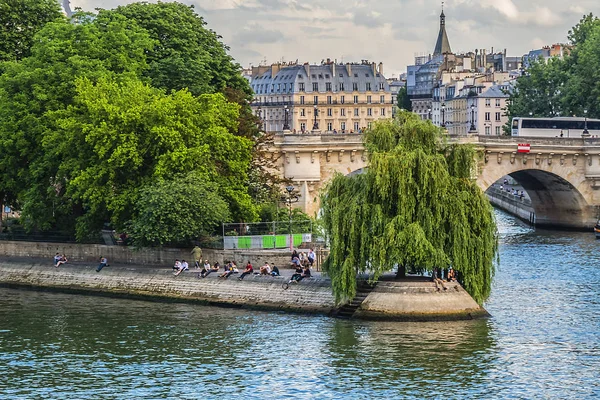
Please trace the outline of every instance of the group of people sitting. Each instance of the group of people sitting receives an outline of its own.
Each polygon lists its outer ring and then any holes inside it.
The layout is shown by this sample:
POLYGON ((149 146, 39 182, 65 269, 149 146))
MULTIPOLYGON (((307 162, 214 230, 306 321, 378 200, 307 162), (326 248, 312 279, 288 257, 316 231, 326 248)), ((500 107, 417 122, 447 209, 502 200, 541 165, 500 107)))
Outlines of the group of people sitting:
MULTIPOLYGON (((243 280, 245 276, 252 274, 257 275, 266 275, 275 277, 280 275, 278 267, 272 266, 267 262, 262 266, 260 267, 259 272, 254 272, 254 268, 250 261, 248 261, 244 269, 238 278, 239 280, 243 280)), ((196 267, 200 270, 197 276, 199 278, 204 278, 213 272, 216 272, 220 270, 220 265, 217 261, 212 267, 208 260, 205 260, 202 267, 196 267)), ((218 277, 226 279, 234 274, 238 274, 239 270, 235 261, 225 261, 225 264, 223 268, 223 272, 218 277)))
MULTIPOLYGON (((437 291, 441 291, 441 289, 446 290, 448 288, 444 285, 444 281, 441 276, 441 271, 438 267, 434 267, 432 274, 431 279, 435 284, 437 291)), ((447 282, 453 282, 457 281, 457 273, 451 266, 448 270, 446 278, 447 282)))
POLYGON ((64 254, 59 254, 58 251, 54 257, 54 266, 57 267, 68 262, 68 260, 64 254))
POLYGON ((187 262, 186 261, 182 259, 181 262, 177 259, 176 259, 174 264, 173 267, 172 267, 175 272, 174 273, 175 276, 178 276, 181 272, 189 270, 189 266, 187 262))
POLYGON ((303 253, 305 252, 299 254, 296 250, 293 250, 291 257, 291 261, 290 266, 294 268, 301 267, 305 267, 307 266, 312 267, 315 261, 316 256, 312 247, 307 253, 303 253))

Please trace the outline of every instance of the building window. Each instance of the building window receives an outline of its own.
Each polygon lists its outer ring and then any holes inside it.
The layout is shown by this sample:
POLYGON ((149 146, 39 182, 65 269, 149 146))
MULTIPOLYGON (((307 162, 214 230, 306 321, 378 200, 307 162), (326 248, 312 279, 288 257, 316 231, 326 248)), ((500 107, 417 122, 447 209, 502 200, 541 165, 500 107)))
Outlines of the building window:
POLYGON ((367 116, 372 116, 372 108, 367 108, 367 116))
POLYGON ((496 132, 495 132, 497 136, 500 136, 501 134, 501 128, 500 126, 496 126, 495 129, 496 132))
POLYGON ((331 117, 332 115, 332 108, 328 108, 327 111, 327 116, 331 117))
POLYGON ((356 94, 353 98, 354 102, 354 104, 357 104, 358 102, 358 97, 356 94))
POLYGON ((485 115, 485 121, 489 121, 491 120, 490 113, 491 112, 486 112, 485 115))
POLYGON ((290 83, 289 90, 291 92, 293 92, 294 88, 293 90, 294 84, 292 83, 290 83))
POLYGON ((306 123, 302 122, 301 124, 300 122, 300 128, 302 132, 306 130, 306 123))
POLYGON ((359 116, 359 108, 355 108, 354 111, 354 116, 359 116))
POLYGON ((333 124, 330 122, 328 122, 327 125, 327 131, 332 131, 333 129, 333 124))
POLYGON ((383 104, 385 103, 385 97, 386 96, 382 95, 380 97, 380 103, 383 104))
POLYGON ((360 125, 359 122, 355 122, 354 125, 354 129, 357 133, 360 129, 360 125))
POLYGON ((487 98, 489 99, 485 99, 485 105, 486 107, 490 107, 491 105, 491 99, 487 98))
POLYGON ((319 83, 315 82, 313 84, 313 91, 318 91, 318 84, 319 83))
POLYGON ((301 117, 305 117, 305 110, 303 107, 300 111, 300 115, 301 117))
POLYGON ((499 99, 495 99, 495 105, 496 107, 500 107, 501 105, 501 100, 499 99))
POLYGON ((300 96, 300 104, 303 105, 305 104, 305 96, 300 96))
POLYGON ((372 122, 368 122, 367 126, 368 124, 368 129, 371 129, 372 125, 372 122))
POLYGON ((314 104, 318 104, 318 96, 314 96, 313 101, 314 104))
POLYGON ((497 122, 501 121, 501 114, 500 112, 496 112, 495 115, 495 119, 497 122))
POLYGON ((332 96, 327 96, 327 104, 332 104, 332 96))
POLYGON ((340 82, 339 85, 340 91, 344 91, 345 90, 344 87, 344 82, 340 82))
POLYGON ((371 104, 372 100, 372 96, 370 95, 368 95, 367 98, 367 103, 370 104, 371 104))
POLYGON ((485 135, 490 135, 491 131, 491 127, 489 126, 485 126, 485 135))
POLYGON ((341 104, 344 104, 345 102, 345 96, 342 95, 340 99, 341 104))
POLYGON ((380 82, 379 84, 379 88, 380 92, 381 90, 385 90, 385 87, 383 82, 380 82))
POLYGON ((340 116, 345 116, 346 114, 345 112, 345 108, 341 108, 340 111, 340 116))
POLYGON ((371 84, 372 83, 368 82, 366 84, 366 91, 371 91, 371 84))
POLYGON ((299 91, 305 91, 305 85, 302 81, 300 84, 299 82, 299 91))
POLYGON ((353 91, 358 91, 358 83, 354 82, 353 85, 353 91))
POLYGON ((345 131, 346 127, 346 123, 345 122, 341 122, 340 127, 342 131, 345 131))
POLYGON ((331 91, 332 89, 331 82, 326 82, 326 91, 331 91))
POLYGON ((381 116, 385 116, 385 108, 381 108, 381 116))

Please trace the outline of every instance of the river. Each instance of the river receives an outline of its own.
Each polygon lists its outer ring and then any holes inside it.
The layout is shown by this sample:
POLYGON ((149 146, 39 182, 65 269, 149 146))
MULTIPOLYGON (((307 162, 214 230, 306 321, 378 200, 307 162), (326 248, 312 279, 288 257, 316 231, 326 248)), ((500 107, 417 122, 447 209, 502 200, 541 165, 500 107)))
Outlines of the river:
POLYGON ((485 306, 492 316, 488 320, 438 323, 392 323, 340 320, 323 317, 252 311, 185 304, 151 302, 6 289, 0 289, 0 399, 173 399, 226 398, 353 399, 382 398, 499 399, 512 398, 586 399, 600 396, 600 244, 592 234, 533 230, 498 210, 497 214, 501 241, 500 262, 491 296, 485 306))

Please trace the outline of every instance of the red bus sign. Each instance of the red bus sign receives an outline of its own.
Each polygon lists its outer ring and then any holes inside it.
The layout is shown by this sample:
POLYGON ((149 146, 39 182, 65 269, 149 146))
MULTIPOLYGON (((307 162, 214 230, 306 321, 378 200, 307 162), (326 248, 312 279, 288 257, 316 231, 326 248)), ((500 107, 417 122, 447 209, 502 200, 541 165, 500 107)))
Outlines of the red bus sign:
POLYGON ((520 153, 529 153, 530 151, 530 144, 518 144, 518 149, 516 150, 520 153))

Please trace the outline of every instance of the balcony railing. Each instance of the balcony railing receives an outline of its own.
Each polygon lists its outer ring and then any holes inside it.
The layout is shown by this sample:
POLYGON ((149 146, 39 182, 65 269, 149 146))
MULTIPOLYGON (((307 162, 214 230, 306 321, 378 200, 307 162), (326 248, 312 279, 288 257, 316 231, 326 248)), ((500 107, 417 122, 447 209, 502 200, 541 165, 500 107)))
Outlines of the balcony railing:
POLYGON ((275 107, 290 106, 301 106, 308 107, 316 105, 320 106, 335 105, 353 106, 354 105, 392 105, 396 104, 392 100, 381 103, 382 102, 372 101, 370 102, 362 101, 355 103, 352 101, 344 101, 344 102, 332 100, 331 102, 325 101, 319 101, 317 104, 313 101, 306 101, 302 103, 298 101, 294 102, 290 101, 283 102, 283 101, 278 102, 274 101, 253 101, 251 104, 252 107, 256 107, 271 106, 275 107))

